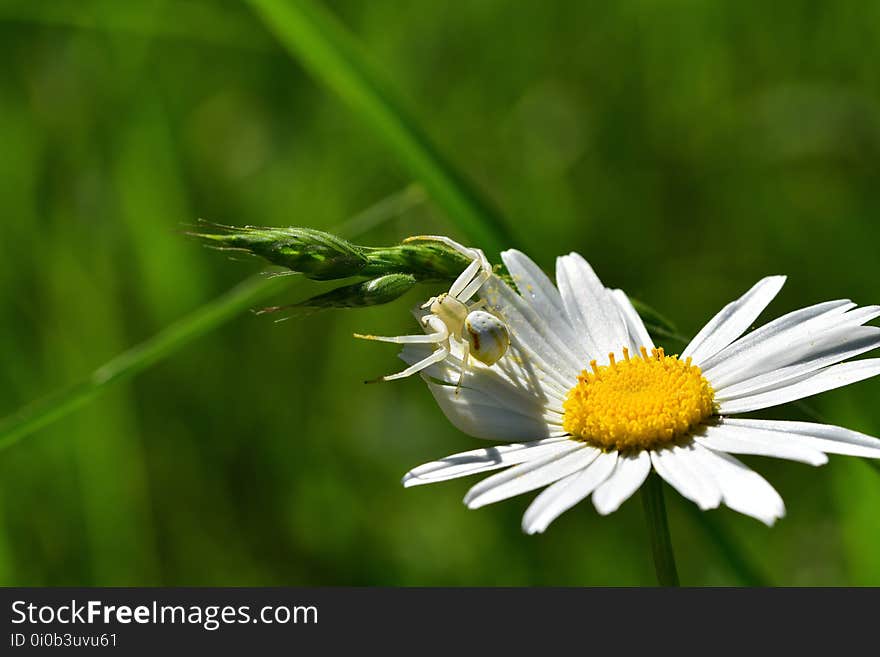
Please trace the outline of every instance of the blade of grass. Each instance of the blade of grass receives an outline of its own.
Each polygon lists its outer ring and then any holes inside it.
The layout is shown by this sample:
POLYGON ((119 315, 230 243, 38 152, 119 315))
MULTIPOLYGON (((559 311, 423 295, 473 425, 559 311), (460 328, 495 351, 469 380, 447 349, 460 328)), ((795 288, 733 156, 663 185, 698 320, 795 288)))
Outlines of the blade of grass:
POLYGON ((129 349, 96 370, 83 381, 56 392, 22 409, 0 422, 0 449, 7 447, 29 434, 67 415, 90 401, 114 384, 131 377, 173 353, 194 339, 212 330, 242 312, 259 303, 289 283, 289 277, 271 277, 257 276, 247 280, 215 300, 204 305, 194 312, 166 328, 144 342, 129 349))
POLYGON ((355 38, 325 9, 308 0, 248 0, 281 42, 316 78, 337 94, 356 111, 393 150, 450 218, 470 240, 493 254, 511 245, 511 238, 498 212, 482 195, 440 152, 427 135, 410 116, 390 86, 368 60, 355 38))
MULTIPOLYGON (((8 447, 24 437, 62 418, 91 401, 114 384, 128 379, 174 353, 190 342, 218 327, 243 312, 259 305, 273 295, 291 284, 292 280, 299 281, 298 277, 257 275, 243 282, 231 290, 167 327, 152 337, 117 356, 96 370, 84 380, 50 394, 0 420, 0 449, 8 447)), ((421 200, 418 189, 407 187, 353 217, 335 232, 348 237, 354 237, 384 221, 399 216, 421 200)))

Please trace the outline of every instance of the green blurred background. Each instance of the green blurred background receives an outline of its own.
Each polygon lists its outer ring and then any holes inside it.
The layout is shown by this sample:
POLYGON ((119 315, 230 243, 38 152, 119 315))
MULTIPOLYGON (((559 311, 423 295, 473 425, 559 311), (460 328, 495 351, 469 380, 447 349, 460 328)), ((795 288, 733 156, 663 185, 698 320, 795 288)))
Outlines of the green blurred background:
MULTIPOLYGON (((556 255, 576 249, 590 259, 602 278, 666 313, 686 336, 763 275, 787 272, 790 281, 764 318, 815 302, 845 296, 863 304, 879 301, 877 209, 880 205, 880 3, 671 1, 447 3, 345 0, 327 6, 359 38, 441 148, 503 211, 514 242, 549 270, 556 255)), ((361 381, 401 368, 394 347, 353 341, 352 331, 399 334, 415 328, 407 309, 436 290, 424 287, 387 308, 322 313, 281 322, 245 313, 78 412, 0 452, 0 583, 10 585, 630 585, 655 583, 638 495, 607 519, 584 503, 562 516, 544 536, 525 537, 518 526, 530 495, 473 512, 461 504, 467 480, 407 490, 398 483, 410 466, 481 445, 451 427, 418 379, 366 387, 361 381)), ((405 169, 364 121, 303 71, 246 5, 230 0, 0 1, 0 304, 0 416, 80 377, 261 269, 259 262, 208 251, 181 236, 182 226, 200 217, 231 224, 334 226, 412 183, 405 169)), ((758 458, 744 459, 772 482, 787 501, 788 516, 772 529, 725 509, 707 513, 713 531, 722 531, 770 582, 789 585, 880 584, 880 471, 853 457, 834 457, 822 468, 758 458)), ((680 573, 684 584, 739 584, 707 528, 671 490, 667 502, 680 573)), ((880 436, 879 380, 809 400, 822 419, 880 436)), ((463 237, 430 200, 383 221, 357 240, 378 246, 424 231, 463 237)), ((302 282, 272 301, 295 301, 328 286, 302 282)), ((805 418, 803 408, 767 412, 770 417, 805 418)))

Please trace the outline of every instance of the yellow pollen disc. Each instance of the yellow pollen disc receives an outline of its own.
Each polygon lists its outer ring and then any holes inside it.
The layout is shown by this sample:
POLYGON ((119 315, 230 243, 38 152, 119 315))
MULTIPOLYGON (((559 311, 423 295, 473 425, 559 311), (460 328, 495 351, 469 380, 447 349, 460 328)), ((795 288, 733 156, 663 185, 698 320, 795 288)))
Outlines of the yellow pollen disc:
POLYGON ((648 449, 675 442, 714 412, 714 392, 698 366, 692 365, 690 357, 683 361, 674 356, 666 356, 662 349, 653 349, 649 355, 643 346, 640 355, 631 359, 627 349, 623 348, 624 360, 616 362, 613 355, 609 355, 610 365, 598 366, 595 360, 590 363, 592 371, 583 371, 574 387, 570 390, 564 403, 563 428, 575 438, 605 450, 635 450, 648 449))

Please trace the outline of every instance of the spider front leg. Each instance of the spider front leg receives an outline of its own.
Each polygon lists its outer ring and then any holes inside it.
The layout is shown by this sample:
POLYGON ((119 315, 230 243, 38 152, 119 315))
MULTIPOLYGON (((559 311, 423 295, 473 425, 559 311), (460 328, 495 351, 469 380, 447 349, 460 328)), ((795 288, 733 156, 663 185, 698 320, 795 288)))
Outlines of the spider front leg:
POLYGON ((450 287, 448 294, 458 300, 465 301, 472 297, 492 274, 492 267, 482 250, 475 248, 466 247, 448 237, 440 235, 422 235, 405 238, 404 243, 415 241, 433 241, 441 243, 472 260, 468 266, 458 277, 450 287))
POLYGON ((449 354, 448 350, 444 346, 440 346, 434 352, 422 360, 414 364, 402 371, 394 374, 383 376, 373 380, 366 381, 366 383, 371 383, 384 382, 408 377, 420 371, 425 369, 433 364, 441 361, 446 358, 449 354))
POLYGON ((475 294, 476 294, 486 281, 492 276, 492 269, 481 268, 479 272, 475 275, 469 284, 458 294, 454 296, 461 301, 466 303, 475 294))
POLYGON ((446 341, 449 336, 448 326, 434 315, 426 315, 422 320, 423 327, 432 329, 430 333, 419 335, 389 336, 381 336, 353 333, 354 337, 361 339, 400 344, 420 344, 441 343, 446 341))
MULTIPOLYGON (((468 297, 463 294, 473 285, 473 281, 480 276, 482 272, 478 273, 481 267, 480 261, 475 259, 466 267, 449 288, 448 295, 460 300, 465 300, 472 296, 472 292, 468 297)), ((479 283, 481 285, 485 279, 479 283)))
POLYGON ((395 336, 380 336, 365 334, 354 333, 353 337, 361 339, 376 341, 399 344, 427 344, 438 343, 442 341, 434 334, 395 336))
POLYGON ((449 354, 446 344, 449 338, 449 330, 445 323, 435 315, 427 315, 420 321, 426 329, 430 329, 430 333, 423 335, 385 336, 379 336, 359 334, 353 334, 356 338, 400 344, 435 344, 439 347, 425 358, 400 372, 375 379, 366 382, 371 383, 394 380, 408 377, 446 358, 449 354))

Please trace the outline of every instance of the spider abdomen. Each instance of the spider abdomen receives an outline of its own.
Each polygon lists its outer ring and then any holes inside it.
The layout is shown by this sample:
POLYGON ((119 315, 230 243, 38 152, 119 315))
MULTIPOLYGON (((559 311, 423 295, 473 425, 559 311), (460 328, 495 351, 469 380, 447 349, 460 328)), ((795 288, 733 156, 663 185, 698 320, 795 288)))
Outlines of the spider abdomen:
POLYGON ((468 314, 464 321, 464 329, 462 338, 469 344, 469 354, 479 361, 487 365, 492 365, 504 356, 510 344, 510 335, 507 326, 499 319, 493 315, 483 310, 474 310, 468 314))

